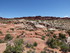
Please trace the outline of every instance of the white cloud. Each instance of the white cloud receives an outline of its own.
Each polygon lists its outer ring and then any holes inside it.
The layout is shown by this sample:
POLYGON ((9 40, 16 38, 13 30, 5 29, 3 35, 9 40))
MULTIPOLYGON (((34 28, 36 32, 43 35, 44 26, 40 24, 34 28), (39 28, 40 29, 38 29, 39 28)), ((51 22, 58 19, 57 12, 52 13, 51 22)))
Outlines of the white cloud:
POLYGON ((66 17, 70 17, 68 16, 63 16, 66 17))

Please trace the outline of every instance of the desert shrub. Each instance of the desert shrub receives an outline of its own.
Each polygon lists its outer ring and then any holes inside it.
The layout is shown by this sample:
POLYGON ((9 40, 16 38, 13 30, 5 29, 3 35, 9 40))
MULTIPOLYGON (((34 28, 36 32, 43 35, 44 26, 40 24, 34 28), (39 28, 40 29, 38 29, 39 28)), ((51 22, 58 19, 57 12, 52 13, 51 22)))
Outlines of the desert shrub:
POLYGON ((0 34, 2 34, 2 31, 0 31, 0 34))
POLYGON ((31 48, 34 50, 35 50, 34 46, 32 44, 31 48))
POLYGON ((67 44, 63 43, 60 48, 61 48, 61 52, 62 51, 65 53, 67 53, 69 49, 69 46, 67 44))
POLYGON ((37 53, 34 51, 30 50, 28 51, 26 52, 28 53, 37 53))
POLYGON ((22 53, 23 51, 23 43, 21 39, 18 39, 20 40, 16 40, 14 43, 14 46, 12 46, 9 44, 7 44, 6 50, 2 53, 22 53))
POLYGON ((38 43, 34 42, 33 46, 37 46, 37 44, 38 43))
POLYGON ((53 31, 50 31, 51 34, 53 34, 53 31))
POLYGON ((69 30, 67 32, 70 36, 70 30, 69 30))
POLYGON ((32 45, 27 43, 26 46, 28 48, 32 47, 32 45))
POLYGON ((12 40, 13 38, 14 37, 9 34, 6 34, 5 39, 6 40, 12 40))
POLYGON ((19 24, 16 22, 14 22, 14 24, 19 24))
POLYGON ((59 39, 66 39, 66 38, 65 34, 59 33, 59 39))
POLYGON ((57 48, 61 46, 63 43, 63 42, 58 39, 53 38, 49 38, 47 42, 45 43, 47 43, 49 47, 53 48, 57 48))
POLYGON ((56 35, 54 33, 53 37, 56 38, 56 35))
POLYGON ((14 31, 14 28, 10 28, 10 30, 14 31))
POLYGON ((57 48, 58 46, 58 40, 57 40, 53 38, 49 38, 47 42, 45 43, 48 44, 49 47, 53 48, 57 48))
POLYGON ((46 36, 50 36, 49 32, 46 36))
POLYGON ((43 37, 40 39, 45 40, 45 36, 41 36, 43 37))
POLYGON ((31 31, 35 31, 32 29, 28 30, 31 31))
POLYGON ((55 53, 57 53, 56 51, 55 53))
POLYGON ((41 53, 46 53, 46 51, 41 51, 41 53))
POLYGON ((10 45, 8 45, 7 44, 6 49, 3 53, 12 53, 12 50, 14 50, 14 47, 10 45))
POLYGON ((38 35, 38 33, 35 33, 35 35, 38 35))
POLYGON ((24 39, 16 39, 14 42, 15 45, 22 45, 24 43, 23 40, 24 39))
POLYGON ((19 36, 15 37, 17 38, 21 37, 19 36))
POLYGON ((0 43, 3 43, 4 41, 0 39, 0 43))

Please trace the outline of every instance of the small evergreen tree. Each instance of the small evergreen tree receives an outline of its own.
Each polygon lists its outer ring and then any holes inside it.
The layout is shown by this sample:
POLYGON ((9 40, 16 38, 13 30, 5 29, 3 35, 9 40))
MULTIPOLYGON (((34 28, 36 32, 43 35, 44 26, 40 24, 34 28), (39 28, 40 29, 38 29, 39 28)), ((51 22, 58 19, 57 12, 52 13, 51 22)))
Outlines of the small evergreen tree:
POLYGON ((34 42, 33 46, 37 46, 37 44, 38 43, 34 42))

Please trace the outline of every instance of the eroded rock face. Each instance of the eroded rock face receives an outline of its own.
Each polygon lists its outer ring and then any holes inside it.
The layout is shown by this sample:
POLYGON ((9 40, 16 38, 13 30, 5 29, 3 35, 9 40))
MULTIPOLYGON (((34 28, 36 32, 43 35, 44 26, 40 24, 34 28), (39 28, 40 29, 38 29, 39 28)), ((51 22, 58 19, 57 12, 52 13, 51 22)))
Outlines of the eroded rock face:
POLYGON ((70 27, 70 20, 66 20, 61 19, 57 20, 47 20, 47 23, 51 24, 50 25, 50 26, 62 29, 66 29, 69 30, 70 29, 69 25, 70 27))
POLYGON ((67 43, 70 44, 70 37, 67 38, 67 43))
POLYGON ((69 30, 70 29, 69 25, 70 26, 69 22, 70 24, 70 19, 69 18, 65 18, 55 17, 45 17, 38 16, 34 17, 24 17, 11 19, 6 19, 5 18, 3 19, 2 17, 0 22, 7 23, 14 23, 12 22, 19 24, 24 23, 22 24, 27 24, 25 23, 30 22, 26 25, 31 25, 31 26, 29 27, 33 28, 31 27, 32 26, 35 28, 34 25, 41 24, 39 25, 44 25, 46 27, 50 26, 51 27, 56 27, 57 28, 69 30), (29 23, 30 23, 31 24, 29 24, 29 23))

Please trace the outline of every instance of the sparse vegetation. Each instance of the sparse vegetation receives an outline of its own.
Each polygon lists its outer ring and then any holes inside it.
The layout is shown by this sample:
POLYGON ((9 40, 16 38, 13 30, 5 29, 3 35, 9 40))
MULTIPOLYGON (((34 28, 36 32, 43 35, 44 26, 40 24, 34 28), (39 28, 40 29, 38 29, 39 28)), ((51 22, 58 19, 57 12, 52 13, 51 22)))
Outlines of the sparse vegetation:
POLYGON ((19 39, 14 42, 14 46, 7 44, 6 51, 5 49, 4 53, 22 53, 23 51, 23 43, 22 39, 19 39))
POLYGON ((2 36, 0 36, 0 43, 3 44, 7 43, 7 46, 5 51, 3 52, 6 53, 24 53, 24 51, 27 53, 33 53, 40 52, 39 49, 40 51, 41 49, 41 53, 59 53, 57 52, 58 51, 62 52, 61 51, 64 53, 66 53, 70 51, 70 44, 68 40, 67 42, 68 39, 66 38, 69 38, 68 33, 70 36, 70 29, 69 31, 70 27, 70 23, 69 25, 70 21, 70 20, 58 19, 55 18, 55 19, 52 17, 50 17, 48 21, 47 17, 48 18, 47 16, 46 20, 44 16, 42 19, 41 18, 41 16, 37 16, 37 17, 32 18, 34 17, 27 17, 27 19, 25 18, 19 19, 21 18, 17 19, 19 18, 15 19, 15 18, 11 20, 12 19, 8 20, 4 20, 2 21, 4 22, 0 21, 1 22, 3 27, 0 27, 1 31, 0 29, 0 35, 4 35, 2 36), (22 41, 24 40, 20 38, 24 38, 25 41, 22 41), (56 49, 58 50, 56 51, 55 52, 54 49, 56 49), (39 25, 38 27, 35 25, 39 25), (53 50, 50 49, 51 47, 53 50), (10 27, 7 26, 8 24, 9 26, 10 27), (33 20, 28 20, 31 19, 33 20), (43 19, 44 17, 44 21, 43 19), (41 20, 39 20, 40 18, 41 20), (4 30, 5 28, 5 32, 4 30), (3 25, 4 24, 6 25, 3 25), (40 29, 39 27, 40 26, 40 29), (36 49, 36 52, 35 51, 36 49))

